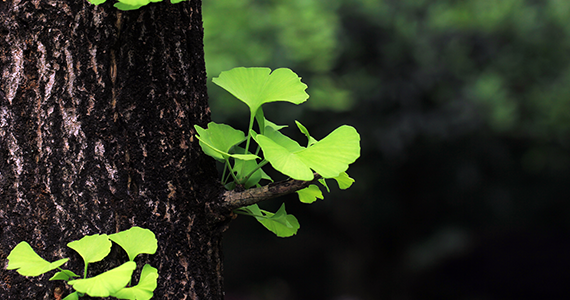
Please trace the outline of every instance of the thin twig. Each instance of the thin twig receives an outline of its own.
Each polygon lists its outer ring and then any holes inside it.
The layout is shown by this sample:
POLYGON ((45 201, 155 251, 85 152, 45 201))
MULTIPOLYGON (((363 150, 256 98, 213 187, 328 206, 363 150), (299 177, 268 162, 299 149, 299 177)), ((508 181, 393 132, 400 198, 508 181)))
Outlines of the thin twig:
POLYGON ((314 172, 314 179, 310 181, 303 181, 290 179, 290 180, 275 182, 262 187, 249 189, 242 191, 227 191, 222 194, 222 207, 228 210, 233 210, 238 208, 247 206, 266 200, 289 194, 305 188, 314 183, 322 177, 318 174, 314 172))

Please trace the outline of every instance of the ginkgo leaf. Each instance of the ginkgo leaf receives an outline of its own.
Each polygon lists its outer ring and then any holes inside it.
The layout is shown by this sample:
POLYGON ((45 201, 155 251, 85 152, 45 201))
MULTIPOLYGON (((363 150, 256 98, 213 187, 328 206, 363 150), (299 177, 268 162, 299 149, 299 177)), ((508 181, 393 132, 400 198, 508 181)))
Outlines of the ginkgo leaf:
POLYGON ((257 204, 253 204, 244 208, 248 213, 246 214, 253 216, 264 226, 269 230, 274 233, 279 237, 289 237, 297 233, 300 226, 297 219, 292 215, 287 213, 285 209, 285 204, 283 204, 277 212, 273 213, 260 209, 257 204))
POLYGON ((96 262, 101 260, 107 256, 110 253, 112 244, 107 235, 105 234, 94 234, 85 236, 79 240, 73 241, 67 244, 67 246, 73 249, 81 255, 84 260, 85 265, 92 262, 96 262))
POLYGON ((309 146, 317 142, 317 140, 312 137, 309 132, 307 128, 299 122, 297 121, 295 121, 300 131, 306 136, 308 140, 308 145, 306 146, 309 146))
POLYGON ((123 10, 134 10, 146 5, 147 5, 152 2, 160 2, 163 0, 117 0, 120 1, 113 5, 118 9, 123 10))
POLYGON ((252 118, 256 115, 257 110, 265 103, 282 101, 299 104, 307 100, 309 96, 305 91, 307 87, 301 80, 292 70, 285 68, 281 68, 277 69, 272 72, 270 68, 249 68, 239 67, 221 73, 219 77, 213 79, 214 83, 223 88, 232 94, 247 105, 250 109, 252 118))
POLYGON ((74 292, 70 294, 61 300, 78 300, 79 298, 79 294, 78 292, 74 292))
POLYGON ((105 0, 88 0, 91 4, 98 5, 103 3, 107 1, 105 0))
POLYGON ((112 241, 116 243, 124 249, 127 253, 129 257, 129 260, 133 261, 137 255, 143 253, 150 254, 154 254, 156 251, 158 246, 156 237, 154 233, 148 229, 145 229, 135 226, 130 229, 113 234, 112 234, 107 237, 112 241))
POLYGON ((59 267, 69 260, 68 258, 61 259, 50 263, 38 255, 27 242, 23 241, 14 247, 14 248, 7 257, 8 261, 7 269, 10 270, 16 269, 19 274, 25 276, 38 276, 59 267))
POLYGON ((79 275, 78 275, 73 272, 69 270, 63 270, 59 272, 58 272, 53 276, 49 279, 50 281, 55 280, 62 280, 66 281, 73 278, 74 277, 79 277, 79 275))
POLYGON ((157 282, 158 274, 157 269, 147 264, 145 264, 141 272, 140 280, 137 285, 130 287, 125 287, 114 293, 111 296, 121 299, 142 300, 150 300, 153 296, 153 292, 157 286, 157 282))
POLYGON ((301 202, 309 204, 312 203, 318 199, 324 199, 323 195, 319 187, 315 185, 309 185, 308 187, 297 191, 297 193, 301 202))
POLYGON ((250 154, 229 154, 230 149, 245 140, 245 135, 242 131, 237 130, 230 126, 225 124, 218 124, 214 122, 209 122, 207 130, 197 125, 194 126, 198 134, 198 138, 202 149, 206 154, 220 161, 223 161, 229 157, 232 157, 243 160, 252 160, 258 158, 256 155, 250 154))
POLYGON ((78 292, 87 294, 93 297, 107 297, 125 287, 131 279, 132 273, 136 267, 136 263, 129 261, 115 268, 93 277, 85 279, 72 280, 68 282, 78 292))
POLYGON ((337 176, 348 169, 348 165, 354 162, 360 155, 360 137, 357 131, 352 127, 347 125, 343 125, 332 132, 323 139, 306 148, 301 147, 300 150, 295 150, 290 147, 284 146, 281 140, 274 140, 268 136, 260 135, 255 135, 254 138, 263 150, 265 158, 278 171, 296 180, 311 181, 314 177, 312 169, 324 178, 333 178, 337 176))
POLYGON ((353 178, 349 177, 349 176, 346 172, 342 172, 339 176, 332 178, 336 180, 338 184, 340 189, 348 189, 355 181, 353 178))

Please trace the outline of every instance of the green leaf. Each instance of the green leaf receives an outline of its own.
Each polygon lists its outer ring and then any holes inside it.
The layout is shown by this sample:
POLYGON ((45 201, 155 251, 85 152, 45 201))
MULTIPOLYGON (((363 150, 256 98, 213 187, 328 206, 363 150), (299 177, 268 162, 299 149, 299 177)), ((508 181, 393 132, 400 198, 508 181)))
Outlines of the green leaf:
POLYGON ((73 278, 74 277, 79 277, 79 275, 78 275, 73 272, 69 270, 63 270, 59 272, 58 272, 53 276, 49 279, 50 281, 55 280, 62 280, 66 281, 73 278))
POLYGON ((79 294, 78 292, 74 292, 70 294, 64 298, 62 299, 65 300, 78 300, 79 298, 79 294))
POLYGON ((173 4, 176 4, 187 0, 171 0, 172 5, 173 4))
POLYGON ((98 5, 103 3, 107 1, 105 0, 88 0, 91 4, 98 5))
POLYGON ((348 189, 355 181, 353 178, 349 177, 349 176, 346 172, 342 172, 339 176, 332 178, 336 180, 338 184, 340 189, 348 189))
POLYGON ((79 240, 68 243, 67 246, 73 249, 81 255, 84 260, 85 265, 92 262, 96 262, 101 260, 109 254, 111 249, 112 244, 105 233, 101 235, 97 234, 85 236, 79 240))
POLYGON ((145 5, 130 5, 120 2, 118 2, 114 4, 114 7, 120 10, 124 11, 135 10, 145 5))
MULTIPOLYGON (((258 167, 257 161, 252 160, 246 161, 240 160, 236 160, 233 169, 233 171, 237 173, 236 177, 239 179, 242 179, 258 167)), ((261 168, 255 171, 247 180, 244 184, 244 187, 247 189, 256 185, 262 178, 263 174, 261 168)))
POLYGON ((87 294, 93 297, 107 297, 123 288, 130 282, 133 271, 136 267, 136 263, 129 261, 115 268, 93 277, 85 279, 72 280, 67 283, 72 285, 74 289, 81 293, 87 294))
POLYGON ((158 246, 156 237, 154 233, 148 229, 145 229, 135 226, 127 230, 113 234, 108 236, 110 240, 116 243, 120 246, 127 252, 130 261, 133 261, 137 255, 143 253, 150 254, 154 254, 156 251, 158 246))
POLYGON ((68 258, 61 259, 51 263, 45 260, 37 254, 27 242, 23 241, 14 247, 14 248, 7 257, 8 261, 7 269, 10 270, 16 269, 19 274, 25 276, 38 276, 59 267, 69 260, 68 258))
POLYGON ((299 122, 297 121, 295 121, 300 131, 307 137, 308 141, 308 146, 309 146, 317 142, 317 140, 312 137, 309 132, 307 128, 299 122))
POLYGON ((126 287, 112 294, 111 296, 121 299, 148 300, 153 297, 153 292, 157 286, 157 282, 158 274, 157 269, 147 264, 145 264, 142 270, 139 282, 136 286, 130 287, 126 287))
POLYGON ((245 135, 242 131, 237 130, 226 124, 218 124, 214 122, 209 122, 207 130, 197 125, 194 126, 198 134, 198 138, 200 142, 200 145, 204 153, 222 162, 226 160, 227 158, 232 157, 243 160, 251 160, 259 158, 258 156, 251 154, 246 155, 242 154, 229 154, 230 149, 245 140, 245 135))
POLYGON ((326 182, 326 179, 322 178, 321 178, 317 181, 320 181, 318 182, 322 184, 320 185, 323 185, 327 191, 328 192, 330 193, 330 190, 326 182))
POLYGON ((250 215, 254 216, 259 222, 269 230, 274 233, 279 237, 289 237, 296 234, 300 226, 297 220, 293 215, 287 214, 284 203, 280 208, 275 214, 261 209, 255 204, 246 207, 246 209, 250 211, 250 215))
POLYGON ((270 162, 273 167, 280 172, 297 180, 309 181, 314 178, 312 169, 324 178, 335 178, 348 169, 348 165, 354 162, 360 155, 360 136, 352 126, 344 125, 336 129, 323 139, 306 148, 300 148, 300 150, 295 150, 293 144, 284 145, 283 140, 280 139, 274 140, 275 136, 270 137, 262 135, 254 135, 256 141, 261 147, 264 153, 265 159, 270 162))
POLYGON ((272 73, 270 68, 249 68, 239 67, 221 73, 219 77, 213 79, 214 83, 223 88, 232 94, 247 105, 250 109, 252 118, 256 115, 257 110, 265 103, 280 101, 288 102, 299 104, 307 100, 309 96, 305 91, 307 87, 295 73, 289 69, 285 68, 276 69, 272 73))
POLYGON ((309 187, 302 189, 297 191, 297 193, 301 202, 309 204, 314 202, 317 198, 320 199, 324 199, 323 195, 319 187, 315 185, 309 185, 309 187))

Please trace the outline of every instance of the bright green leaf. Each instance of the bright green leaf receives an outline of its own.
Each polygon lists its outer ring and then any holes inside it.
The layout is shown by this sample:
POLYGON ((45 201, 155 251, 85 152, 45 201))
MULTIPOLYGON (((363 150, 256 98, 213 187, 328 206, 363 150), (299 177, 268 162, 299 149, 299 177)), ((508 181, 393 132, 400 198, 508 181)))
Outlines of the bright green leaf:
POLYGON ((300 131, 307 137, 308 141, 308 146, 309 146, 317 142, 317 140, 312 137, 309 132, 307 128, 299 122, 297 121, 295 121, 300 131))
POLYGON ((53 276, 49 279, 50 281, 55 280, 62 280, 66 281, 73 278, 74 277, 79 277, 79 275, 78 275, 73 272, 69 270, 63 270, 59 272, 58 272, 53 276))
POLYGON ((129 261, 115 268, 93 277, 85 279, 72 280, 67 283, 72 285, 74 289, 81 293, 87 294, 93 297, 107 297, 123 288, 130 282, 133 271, 136 267, 136 263, 129 261))
POLYGON ((123 288, 116 292, 111 295, 112 296, 121 299, 148 300, 153 297, 153 292, 157 286, 157 282, 158 274, 157 269, 147 264, 145 264, 142 270, 139 282, 136 286, 123 288))
POLYGON ((264 153, 264 157, 275 169, 284 174, 298 180, 309 181, 313 179, 314 175, 310 168, 297 156, 295 152, 291 152, 286 148, 275 142, 271 139, 262 135, 258 135, 254 137, 256 141, 261 147, 264 153))
POLYGON ((129 257, 129 260, 133 261, 137 255, 143 253, 150 254, 154 254, 158 248, 156 236, 151 230, 135 226, 130 229, 113 234, 108 236, 110 240, 116 243, 124 249, 127 253, 129 257))
POLYGON ((74 292, 70 294, 64 298, 62 299, 65 300, 78 300, 79 298, 79 294, 78 292, 74 292))
POLYGON ((91 4, 98 5, 103 3, 107 1, 105 0, 88 0, 91 4))
POLYGON ((254 155, 232 154, 229 153, 230 149, 245 140, 245 135, 242 131, 237 130, 226 124, 218 124, 214 122, 209 122, 207 130, 197 125, 194 126, 198 134, 198 138, 202 149, 206 154, 220 161, 224 161, 229 157, 233 157, 238 159, 249 160, 259 158, 254 155))
POLYGON ((111 249, 112 244, 105 233, 101 235, 97 234, 85 236, 79 240, 68 243, 67 246, 73 249, 81 255, 86 265, 92 262, 96 262, 101 260, 109 254, 111 249))
POLYGON ((318 182, 322 184, 320 185, 323 185, 327 191, 328 192, 330 193, 330 190, 326 182, 326 179, 322 178, 321 178, 317 181, 320 181, 318 182))
POLYGON ((309 187, 302 189, 297 191, 297 193, 301 202, 309 204, 312 203, 318 199, 324 199, 323 195, 319 187, 315 185, 309 185, 309 187))
POLYGON ((273 167, 280 172, 294 179, 308 181, 314 179, 312 169, 324 178, 335 178, 348 169, 348 165, 354 162, 360 155, 360 137, 356 130, 351 126, 343 125, 332 132, 323 139, 306 148, 295 150, 290 147, 284 146, 281 140, 276 141, 266 136, 260 135, 253 136, 262 149, 266 160, 270 162, 273 167))
MULTIPOLYGON (((256 169, 258 166, 257 162, 253 160, 246 161, 240 160, 236 160, 233 169, 233 171, 237 173, 236 177, 239 179, 242 179, 256 169)), ((243 184, 246 189, 255 186, 262 178, 262 171, 260 167, 249 177, 247 181, 243 184)))
POLYGON ((176 4, 187 0, 171 0, 172 5, 173 4, 176 4))
POLYGON ((219 77, 213 79, 214 83, 225 89, 247 105, 250 109, 252 117, 256 115, 257 110, 265 103, 280 101, 290 102, 295 104, 299 104, 307 100, 309 96, 305 91, 307 87, 294 72, 286 68, 275 69, 272 73, 270 68, 249 68, 239 67, 221 73, 219 77))
POLYGON ((339 176, 332 178, 336 180, 338 184, 340 189, 348 189, 355 181, 353 178, 349 177, 349 176, 346 172, 342 172, 339 176))
POLYGON ((124 11, 135 10, 145 5, 130 5, 120 2, 118 2, 114 4, 114 7, 120 10, 124 11))
POLYGON ((269 230, 274 233, 279 237, 289 237, 297 233, 300 226, 297 220, 293 215, 287 214, 285 208, 285 203, 280 208, 275 214, 261 209, 255 204, 246 207, 246 210, 250 211, 251 215, 255 217, 259 222, 269 230))
POLYGON ((285 125, 278 125, 266 119, 265 120, 265 128, 271 128, 276 131, 278 131, 289 126, 285 125))
POLYGON ((17 269, 18 274, 25 276, 38 276, 59 267, 69 260, 68 258, 61 259, 51 263, 45 260, 36 253, 27 242, 23 241, 14 247, 14 248, 7 257, 8 261, 7 269, 10 270, 17 269))

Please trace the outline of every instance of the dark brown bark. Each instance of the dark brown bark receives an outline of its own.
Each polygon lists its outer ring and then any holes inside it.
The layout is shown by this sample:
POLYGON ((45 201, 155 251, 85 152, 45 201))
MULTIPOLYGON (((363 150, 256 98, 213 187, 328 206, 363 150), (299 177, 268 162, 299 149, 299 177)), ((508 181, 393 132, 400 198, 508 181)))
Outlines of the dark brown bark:
MULTIPOLYGON (((220 189, 212 159, 204 157, 194 136, 193 124, 204 126, 209 120, 203 52, 200 0, 173 5, 167 2, 152 4, 135 11, 119 12, 109 2, 96 7, 84 1, 39 0, 35 1, 0 0, 0 262, 0 299, 53 299, 54 289, 63 284, 46 280, 53 274, 32 278, 26 278, 4 268, 8 252, 20 241, 28 241, 39 254, 51 261, 64 257, 72 258, 64 267, 81 273, 83 260, 65 244, 86 234, 113 233, 135 225, 151 229, 157 235, 159 247, 155 255, 143 256, 142 260, 158 268, 159 277, 154 299, 222 299, 221 234, 223 230, 223 217, 212 215, 209 204, 219 200, 220 189)), ((112 259, 89 268, 93 275, 114 263, 112 259)), ((71 291, 64 286, 64 297, 71 291)))

